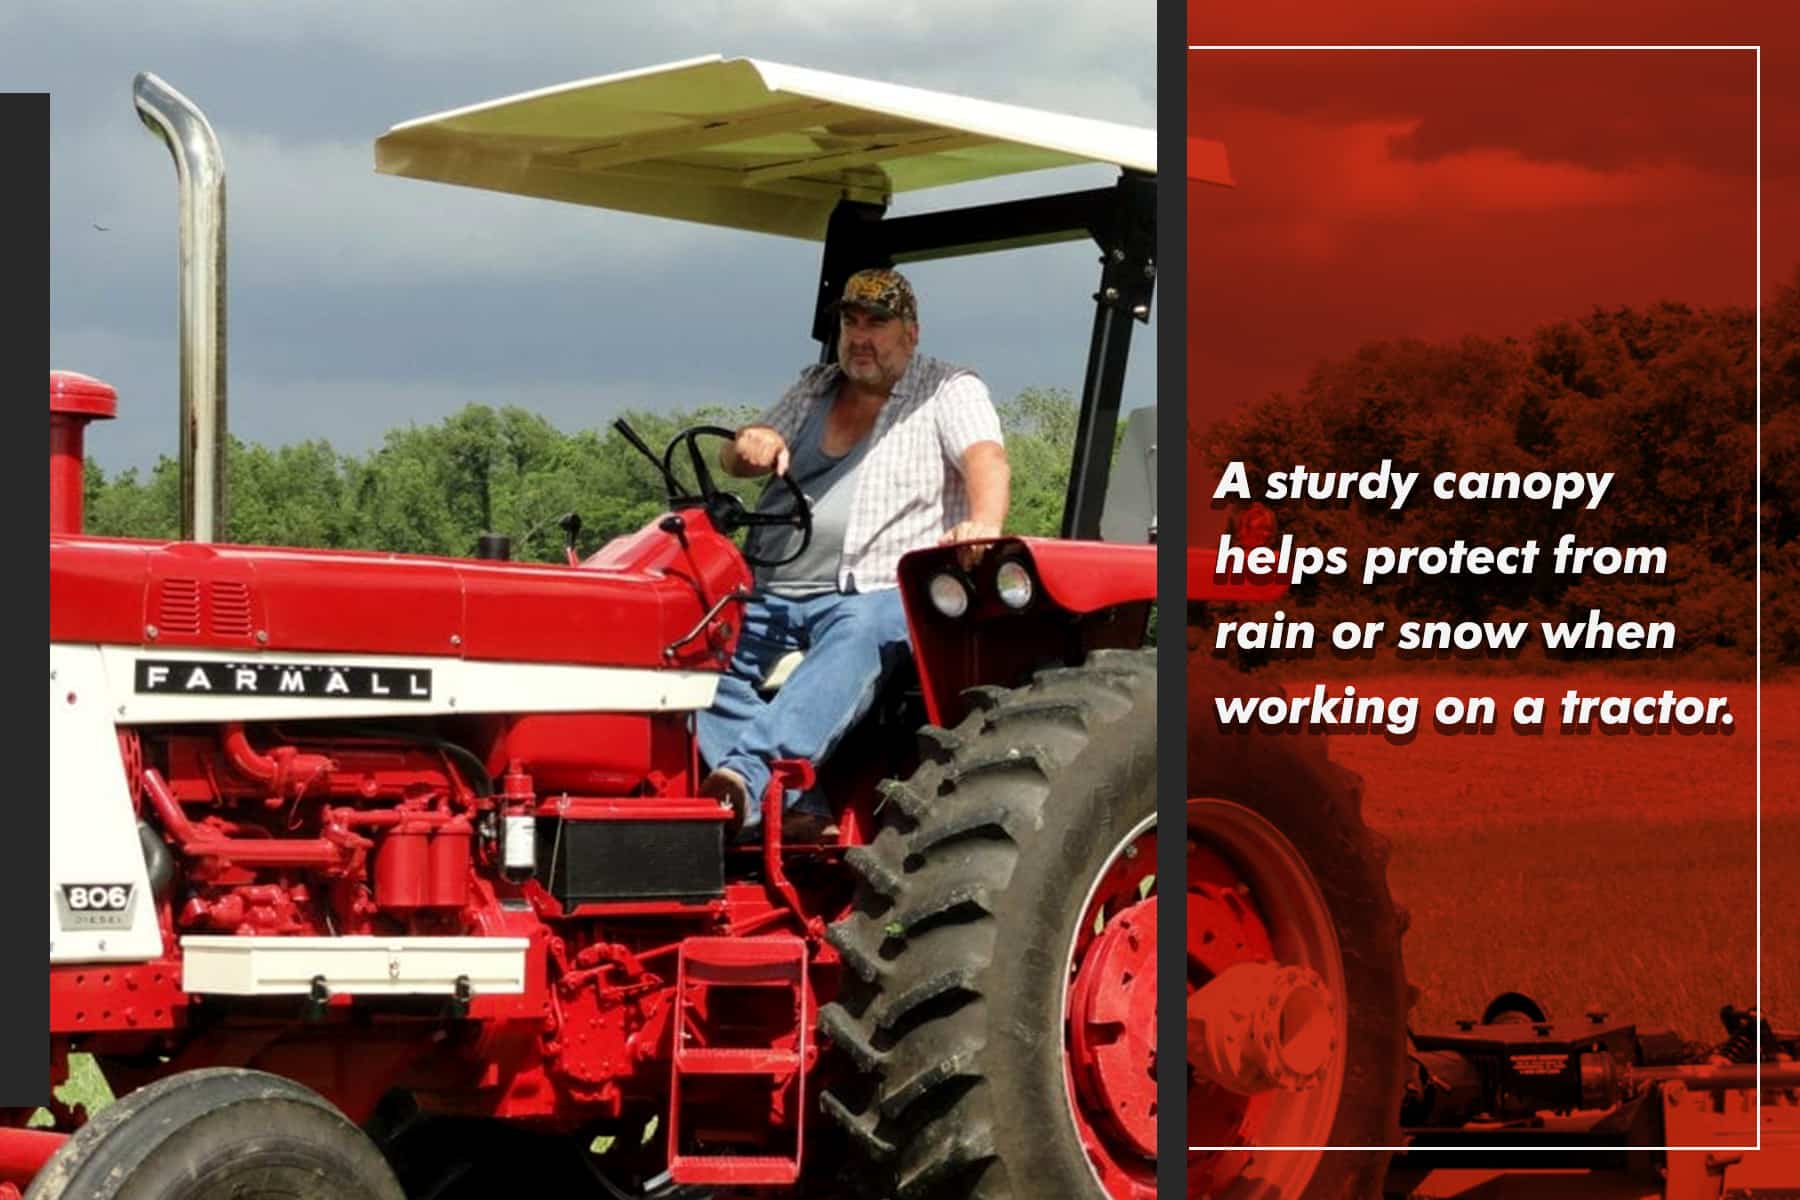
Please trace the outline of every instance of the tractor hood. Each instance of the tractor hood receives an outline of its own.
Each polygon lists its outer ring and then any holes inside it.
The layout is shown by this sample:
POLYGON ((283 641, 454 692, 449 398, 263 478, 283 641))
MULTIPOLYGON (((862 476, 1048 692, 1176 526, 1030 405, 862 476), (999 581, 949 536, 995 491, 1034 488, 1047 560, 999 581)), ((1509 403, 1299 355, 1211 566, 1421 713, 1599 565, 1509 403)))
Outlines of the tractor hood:
POLYGON ((712 56, 556 86, 409 121, 391 129, 374 144, 378 172, 822 241, 830 215, 841 198, 885 206, 897 193, 1040 169, 1100 162, 1151 175, 1157 171, 1155 131, 745 58, 712 56))

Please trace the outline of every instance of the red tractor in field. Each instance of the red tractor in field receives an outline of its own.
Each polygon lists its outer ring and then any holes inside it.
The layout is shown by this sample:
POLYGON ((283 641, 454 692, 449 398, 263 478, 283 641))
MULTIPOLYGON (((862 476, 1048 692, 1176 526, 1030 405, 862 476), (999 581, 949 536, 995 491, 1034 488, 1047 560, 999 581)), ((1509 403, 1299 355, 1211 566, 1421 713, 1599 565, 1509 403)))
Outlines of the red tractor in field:
POLYGON ((1144 639, 1155 590, 1154 547, 1097 542, 1131 328, 1147 318, 1156 274, 1153 133, 750 60, 710 58, 576 83, 408 122, 375 143, 382 172, 823 241, 814 335, 832 352, 828 302, 857 268, 1091 238, 1103 263, 1062 540, 1000 539, 970 568, 952 547, 913 554, 901 566, 915 665, 830 763, 778 763, 777 779, 823 786, 841 831, 826 844, 729 843, 726 807, 699 796, 693 715, 711 702, 751 579, 733 537, 749 514, 706 468, 721 429, 689 429, 652 457, 668 484, 668 514, 566 565, 219 544, 224 434, 224 175, 214 135, 196 107, 151 75, 136 81, 138 115, 170 145, 180 176, 183 540, 170 543, 86 536, 81 529, 82 431, 117 408, 104 383, 64 372, 51 376, 51 1084, 88 1054, 119 1098, 94 1117, 60 1102, 0 1128, 0 1196, 486 1198, 527 1180, 558 1195, 1150 1196, 1154 1193, 1155 669, 1144 639), (1114 185, 902 217, 884 215, 894 192, 1082 162, 1118 167, 1114 185))

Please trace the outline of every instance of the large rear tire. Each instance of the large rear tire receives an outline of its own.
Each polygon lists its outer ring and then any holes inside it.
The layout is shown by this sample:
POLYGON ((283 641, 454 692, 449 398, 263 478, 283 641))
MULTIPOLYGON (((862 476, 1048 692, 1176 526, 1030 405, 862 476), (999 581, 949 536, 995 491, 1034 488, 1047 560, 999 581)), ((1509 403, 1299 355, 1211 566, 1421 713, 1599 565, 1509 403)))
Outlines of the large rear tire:
POLYGON ((1322 737, 1219 728, 1214 697, 1267 694, 1269 689, 1202 659, 1190 659, 1188 687, 1189 893, 1189 988, 1192 996, 1237 962, 1265 962, 1302 969, 1329 998, 1329 1009, 1312 1013, 1331 1027, 1328 1059, 1307 1063, 1316 1076, 1305 1088, 1269 1086, 1246 1096, 1202 1077, 1190 1048, 1189 1142, 1216 1148, 1190 1155, 1190 1195, 1249 1200, 1360 1200, 1380 1196, 1390 1152, 1377 1150, 1255 1152, 1258 1145, 1362 1147, 1395 1146, 1404 1078, 1408 992, 1400 951, 1403 922, 1386 885, 1387 843, 1361 819, 1361 778, 1327 760, 1322 737))
POLYGON ((1144 902, 1153 883, 1156 718, 1154 657, 1143 651, 1103 651, 1080 667, 1042 672, 1025 688, 979 690, 977 710, 953 730, 926 729, 927 760, 906 782, 885 784, 887 825, 871 845, 848 855, 860 878, 853 913, 828 933, 847 966, 844 994, 821 1012, 822 1028, 861 1068, 857 1082, 828 1090, 823 1101, 868 1161, 872 1193, 901 1199, 1154 1196, 1154 1021, 1123 1020, 1154 1012, 1154 914, 1144 902))
POLYGON ((260 1072, 222 1068, 181 1072, 129 1093, 79 1129, 35 1178, 25 1200, 405 1200, 392 1172, 370 1139, 323 1098, 290 1080, 260 1072))

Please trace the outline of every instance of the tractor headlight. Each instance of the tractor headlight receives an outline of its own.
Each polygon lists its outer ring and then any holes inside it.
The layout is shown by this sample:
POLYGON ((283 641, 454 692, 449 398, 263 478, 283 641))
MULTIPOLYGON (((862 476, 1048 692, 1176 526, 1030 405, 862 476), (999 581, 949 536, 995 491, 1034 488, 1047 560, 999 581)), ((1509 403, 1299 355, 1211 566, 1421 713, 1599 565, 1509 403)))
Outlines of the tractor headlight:
POLYGON ((1031 603, 1034 592, 1034 585, 1030 572, 1020 560, 1010 559, 998 565, 995 577, 995 588, 1003 603, 1014 610, 1021 610, 1031 603))
POLYGON ((928 594, 934 608, 943 616, 954 619, 963 616, 968 610, 971 597, 967 586, 957 575, 946 572, 931 577, 928 586, 928 594))

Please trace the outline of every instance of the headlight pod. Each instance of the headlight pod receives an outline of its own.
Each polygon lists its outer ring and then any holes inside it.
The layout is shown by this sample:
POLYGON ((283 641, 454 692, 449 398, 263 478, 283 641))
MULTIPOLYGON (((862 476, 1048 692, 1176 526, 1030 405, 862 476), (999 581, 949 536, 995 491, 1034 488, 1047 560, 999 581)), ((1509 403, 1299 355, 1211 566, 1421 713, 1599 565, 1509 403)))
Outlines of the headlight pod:
POLYGON ((955 619, 964 616, 970 607, 971 595, 968 586, 959 576, 948 572, 941 572, 931 577, 928 584, 928 594, 933 607, 944 617, 955 619))
POLYGON ((1024 563, 1017 559, 1008 559, 998 566, 995 576, 995 589, 1003 604, 1015 611, 1025 609, 1031 602, 1034 595, 1034 583, 1031 575, 1024 563))

